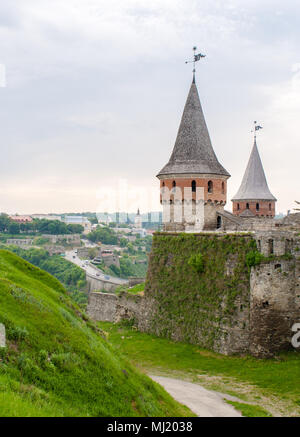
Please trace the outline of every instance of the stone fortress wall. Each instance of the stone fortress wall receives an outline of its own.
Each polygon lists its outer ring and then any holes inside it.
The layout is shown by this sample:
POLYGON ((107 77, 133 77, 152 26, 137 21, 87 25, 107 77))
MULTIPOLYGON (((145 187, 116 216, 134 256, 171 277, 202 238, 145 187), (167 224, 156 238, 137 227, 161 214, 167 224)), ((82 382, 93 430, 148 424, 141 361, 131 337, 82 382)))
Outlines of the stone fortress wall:
MULTIPOLYGON (((178 313, 169 324, 167 329, 157 324, 165 324, 158 316, 163 304, 160 298, 160 290, 145 289, 145 296, 134 296, 124 293, 119 297, 115 295, 104 296, 100 293, 91 293, 89 299, 88 312, 95 320, 107 320, 115 322, 125 318, 131 319, 141 331, 152 333, 181 341, 188 341, 224 354, 251 354, 258 357, 268 357, 282 350, 291 349, 292 327, 294 323, 300 322, 300 238, 298 226, 293 223, 278 229, 260 230, 246 234, 234 232, 221 232, 194 234, 201 239, 210 234, 214 238, 218 239, 232 236, 238 244, 238 240, 247 238, 254 239, 261 254, 266 258, 260 263, 251 267, 249 277, 241 276, 239 280, 243 284, 234 302, 235 309, 230 318, 222 310, 226 304, 228 296, 221 296, 220 308, 205 328, 214 338, 210 343, 203 339, 203 327, 200 323, 205 323, 201 317, 207 313, 206 304, 199 308, 199 319, 198 324, 189 338, 188 333, 188 321, 182 321, 182 314, 178 313)), ((167 266, 172 264, 172 251, 164 253, 162 242, 166 235, 172 235, 167 233, 157 235, 152 252, 158 249, 161 251, 158 260, 150 262, 148 274, 148 282, 154 283, 153 278, 158 277, 165 267, 159 266, 163 259, 167 259, 167 266)), ((226 258, 223 276, 224 283, 233 275, 237 267, 237 259, 234 253, 226 258)), ((167 297, 170 305, 176 296, 171 294, 167 297)), ((184 255, 187 261, 193 252, 184 255)), ((185 294, 189 295, 189 287, 187 283, 185 294)), ((172 236, 178 239, 178 233, 172 236)), ((177 245, 185 244, 178 241, 177 245)), ((228 244, 232 244, 229 239, 228 244)))

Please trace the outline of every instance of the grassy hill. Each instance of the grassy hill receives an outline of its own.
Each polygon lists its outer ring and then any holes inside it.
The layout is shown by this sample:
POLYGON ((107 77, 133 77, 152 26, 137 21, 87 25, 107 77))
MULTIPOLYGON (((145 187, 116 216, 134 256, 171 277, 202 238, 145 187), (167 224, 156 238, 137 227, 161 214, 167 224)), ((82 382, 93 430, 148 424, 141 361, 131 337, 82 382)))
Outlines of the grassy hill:
POLYGON ((7 333, 7 348, 0 348, 0 416, 185 416, 190 414, 189 410, 176 402, 158 385, 130 365, 106 340, 102 331, 96 327, 70 298, 59 281, 47 273, 30 264, 11 252, 0 250, 0 322, 5 325, 7 333))

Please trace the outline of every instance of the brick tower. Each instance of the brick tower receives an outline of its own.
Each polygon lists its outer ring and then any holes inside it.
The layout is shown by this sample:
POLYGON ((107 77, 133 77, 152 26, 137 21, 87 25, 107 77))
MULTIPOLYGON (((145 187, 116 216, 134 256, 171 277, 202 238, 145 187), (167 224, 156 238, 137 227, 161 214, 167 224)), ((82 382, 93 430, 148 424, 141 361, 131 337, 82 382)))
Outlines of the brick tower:
POLYGON ((212 146, 209 134, 204 117, 194 77, 190 89, 185 106, 173 151, 168 163, 163 168, 157 176, 160 181, 161 193, 161 202, 163 206, 163 214, 164 230, 169 231, 195 231, 205 229, 217 229, 220 225, 217 212, 222 212, 226 203, 227 185, 227 179, 231 176, 218 161, 212 146))
POLYGON ((233 205, 233 214, 243 217, 262 217, 273 218, 275 215, 275 206, 276 198, 271 193, 269 189, 263 167, 258 150, 256 142, 256 136, 254 136, 254 143, 247 167, 240 187, 237 193, 232 199, 233 205))

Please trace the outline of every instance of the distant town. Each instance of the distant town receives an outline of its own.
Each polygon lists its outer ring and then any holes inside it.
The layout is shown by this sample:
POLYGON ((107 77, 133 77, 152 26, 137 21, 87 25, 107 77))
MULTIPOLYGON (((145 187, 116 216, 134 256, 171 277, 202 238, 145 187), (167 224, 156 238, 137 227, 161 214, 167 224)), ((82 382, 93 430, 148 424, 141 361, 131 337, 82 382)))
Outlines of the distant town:
POLYGON ((143 215, 138 209, 136 213, 99 213, 87 212, 79 214, 72 213, 60 214, 53 214, 9 215, 4 213, 0 214, 0 244, 2 249, 6 248, 16 253, 23 258, 57 277, 79 303, 85 305, 87 301, 87 292, 92 289, 107 292, 112 292, 119 288, 133 286, 140 283, 144 283, 148 265, 148 255, 151 249, 153 233, 162 228, 162 212, 149 212, 143 215))

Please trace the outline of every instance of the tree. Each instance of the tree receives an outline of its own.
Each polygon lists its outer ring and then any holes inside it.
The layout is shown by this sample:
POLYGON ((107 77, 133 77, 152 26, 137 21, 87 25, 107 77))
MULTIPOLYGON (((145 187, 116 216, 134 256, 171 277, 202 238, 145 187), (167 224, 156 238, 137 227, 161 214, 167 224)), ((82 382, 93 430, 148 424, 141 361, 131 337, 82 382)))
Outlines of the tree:
POLYGON ((20 232, 20 226, 19 224, 15 222, 10 222, 8 226, 8 230, 9 234, 19 234, 20 232))
POLYGON ((128 251, 128 253, 132 254, 136 254, 134 253, 136 252, 132 243, 128 243, 127 249, 128 251))
POLYGON ((121 236, 119 243, 121 248, 122 247, 126 247, 128 243, 128 240, 126 238, 122 237, 121 236))
POLYGON ((87 235, 87 238, 91 241, 96 242, 100 242, 104 244, 108 244, 115 245, 118 243, 118 238, 116 233, 111 228, 107 227, 100 228, 100 227, 95 230, 91 232, 87 235))
POLYGON ((10 223, 10 220, 7 214, 2 213, 0 216, 0 232, 6 232, 10 223))
POLYGON ((88 221, 89 220, 91 224, 98 224, 98 220, 96 216, 94 217, 88 217, 88 221))
POLYGON ((96 248, 90 248, 88 249, 88 253, 89 259, 93 259, 96 258, 99 252, 99 249, 95 247, 96 248))
POLYGON ((134 273, 134 269, 130 259, 122 257, 120 260, 120 268, 121 276, 125 277, 132 276, 134 273))

